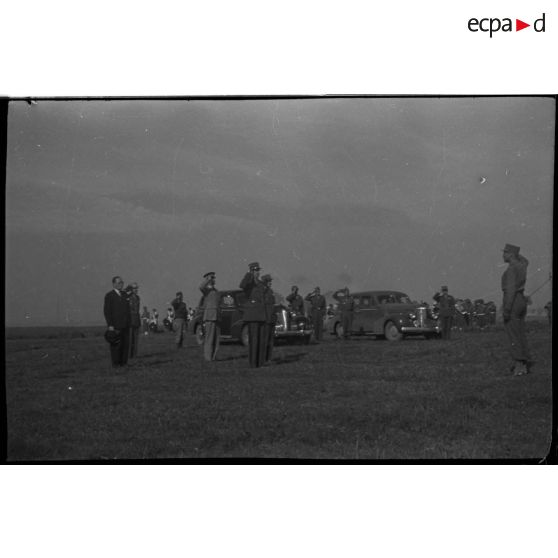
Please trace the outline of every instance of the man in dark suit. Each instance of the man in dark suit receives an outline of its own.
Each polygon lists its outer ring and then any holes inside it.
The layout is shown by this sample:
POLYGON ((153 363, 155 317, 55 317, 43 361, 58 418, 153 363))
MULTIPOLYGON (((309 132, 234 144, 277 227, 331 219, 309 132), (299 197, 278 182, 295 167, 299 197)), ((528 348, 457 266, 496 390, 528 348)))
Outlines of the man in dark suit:
POLYGON ((104 314, 108 329, 119 334, 119 342, 110 344, 111 359, 113 367, 125 366, 127 364, 129 352, 130 326, 130 309, 128 301, 123 290, 124 283, 121 277, 115 276, 112 280, 113 289, 105 295, 104 304, 104 314))
POLYGON ((249 363, 250 367, 259 367, 264 365, 267 351, 266 324, 266 313, 264 299, 265 286, 259 277, 261 269, 258 262, 254 262, 249 265, 249 270, 245 275, 240 283, 240 287, 244 292, 246 297, 246 301, 243 308, 243 322, 248 326, 249 343, 248 341, 249 363))

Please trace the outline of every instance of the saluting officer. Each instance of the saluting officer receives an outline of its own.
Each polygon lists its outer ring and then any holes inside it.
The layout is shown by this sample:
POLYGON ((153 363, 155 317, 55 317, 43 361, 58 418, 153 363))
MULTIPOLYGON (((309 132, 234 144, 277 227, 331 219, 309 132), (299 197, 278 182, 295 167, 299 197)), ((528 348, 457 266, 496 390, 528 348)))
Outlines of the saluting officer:
POLYGON ((333 293, 333 298, 338 302, 338 309, 340 312, 343 331, 343 339, 348 340, 351 334, 354 311, 354 299, 350 294, 348 287, 343 288, 345 289, 339 289, 333 293))
POLYGON ((504 327, 508 337, 513 364, 511 368, 515 375, 529 374, 532 363, 527 343, 525 327, 525 321, 527 310, 527 300, 524 293, 528 260, 520 254, 520 248, 510 244, 506 244, 503 250, 503 260, 509 264, 502 277, 501 283, 503 294, 503 315, 504 327))
POLYGON ((320 287, 315 287, 315 289, 305 297, 305 300, 310 302, 310 316, 313 326, 315 342, 319 342, 323 340, 323 323, 326 310, 326 302, 325 297, 321 294, 320 287))
POLYGON ((450 340, 451 335, 451 331, 455 309, 455 300, 453 296, 449 295, 448 288, 447 286, 441 286, 441 292, 434 293, 433 298, 437 303, 439 310, 439 318, 441 327, 442 339, 450 340))
POLYGON ((267 342, 266 313, 264 299, 265 284, 259 278, 261 268, 258 262, 249 263, 249 270, 240 282, 240 287, 244 292, 246 296, 246 300, 243 309, 243 321, 248 327, 248 333, 249 339, 248 343, 249 363, 250 367, 260 367, 265 363, 267 342))

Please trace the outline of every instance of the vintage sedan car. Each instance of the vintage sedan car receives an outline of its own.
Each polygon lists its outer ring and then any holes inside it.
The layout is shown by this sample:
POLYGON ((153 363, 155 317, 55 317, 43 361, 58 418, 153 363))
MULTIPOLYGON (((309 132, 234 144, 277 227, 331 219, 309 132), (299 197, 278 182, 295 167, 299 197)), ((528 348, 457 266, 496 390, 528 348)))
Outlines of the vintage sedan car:
MULTIPOLYGON (((241 341, 244 346, 248 346, 248 329, 242 319, 242 307, 245 301, 245 295, 242 290, 237 289, 233 290, 220 290, 221 328, 221 340, 234 340, 241 341)), ((274 336, 276 340, 283 339, 290 341, 299 341, 305 343, 309 343, 313 333, 308 319, 304 316, 294 314, 282 304, 275 304, 276 322, 274 336)), ((203 343, 203 318, 202 297, 192 319, 188 324, 189 332, 195 335, 199 344, 203 343)))
MULTIPOLYGON (((440 337, 440 331, 438 322, 427 306, 413 303, 406 294, 398 291, 381 290, 383 291, 364 291, 351 293, 355 301, 354 314, 351 335, 371 335, 384 338, 390 341, 399 341, 406 336, 421 335, 427 338, 440 337)), ((342 338, 343 332, 340 314, 337 312, 327 320, 328 332, 342 338)))

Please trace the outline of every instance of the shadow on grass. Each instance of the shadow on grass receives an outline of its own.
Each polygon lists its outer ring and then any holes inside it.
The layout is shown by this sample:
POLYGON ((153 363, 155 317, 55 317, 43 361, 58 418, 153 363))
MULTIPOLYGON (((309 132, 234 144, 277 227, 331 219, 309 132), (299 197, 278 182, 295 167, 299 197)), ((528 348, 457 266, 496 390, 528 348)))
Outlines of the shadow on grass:
MULTIPOLYGON (((128 363, 128 366, 136 366, 137 368, 141 368, 150 367, 154 365, 158 365, 172 363, 175 361, 171 358, 166 359, 161 359, 149 360, 139 361, 135 360, 128 363)), ((165 353, 159 353, 162 354, 167 354, 165 353)))
POLYGON ((247 360, 248 356, 246 355, 232 355, 234 356, 222 357, 218 357, 216 358, 216 362, 236 361, 241 360, 247 360))
POLYGON ((304 352, 302 353, 291 354, 281 358, 271 360, 274 365, 283 365, 288 364, 299 361, 309 353, 304 352))

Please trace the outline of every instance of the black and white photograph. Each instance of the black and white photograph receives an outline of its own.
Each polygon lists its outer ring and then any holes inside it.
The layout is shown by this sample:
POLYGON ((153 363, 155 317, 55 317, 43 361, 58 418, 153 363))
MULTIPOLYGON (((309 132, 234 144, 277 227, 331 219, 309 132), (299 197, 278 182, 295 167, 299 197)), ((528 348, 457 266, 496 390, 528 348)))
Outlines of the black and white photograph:
POLYGON ((15 97, 7 103, 5 352, 8 463, 124 462, 339 462, 385 463, 509 461, 544 462, 552 442, 552 255, 556 98, 543 95, 473 95, 453 96, 309 95, 305 96, 258 96, 91 98, 15 97))

